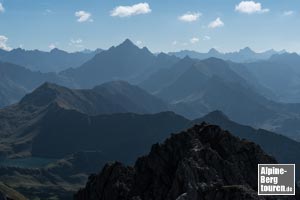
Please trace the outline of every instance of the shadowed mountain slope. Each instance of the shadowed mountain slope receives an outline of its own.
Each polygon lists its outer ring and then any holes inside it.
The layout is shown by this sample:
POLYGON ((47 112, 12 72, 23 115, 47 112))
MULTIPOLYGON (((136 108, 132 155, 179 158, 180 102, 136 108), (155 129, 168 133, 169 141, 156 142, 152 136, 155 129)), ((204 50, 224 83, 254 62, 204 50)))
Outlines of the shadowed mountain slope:
MULTIPOLYGON (((233 200, 248 199, 265 199, 262 197, 257 196, 257 163, 276 163, 275 159, 267 155, 256 144, 234 137, 228 132, 224 131, 217 126, 201 124, 178 134, 174 134, 162 144, 156 144, 152 146, 151 152, 147 155, 138 159, 133 167, 127 166, 117 162, 106 165, 99 174, 91 176, 85 188, 79 191, 74 198, 76 200, 102 200, 107 199, 122 200, 126 199, 131 200, 137 199, 144 200, 148 200, 152 199, 159 200, 184 200, 188 199, 193 200, 201 199, 210 200, 220 200, 229 199, 233 200)), ((288 199, 296 199, 294 196, 288 199)), ((269 199, 279 199, 270 197, 269 199)))

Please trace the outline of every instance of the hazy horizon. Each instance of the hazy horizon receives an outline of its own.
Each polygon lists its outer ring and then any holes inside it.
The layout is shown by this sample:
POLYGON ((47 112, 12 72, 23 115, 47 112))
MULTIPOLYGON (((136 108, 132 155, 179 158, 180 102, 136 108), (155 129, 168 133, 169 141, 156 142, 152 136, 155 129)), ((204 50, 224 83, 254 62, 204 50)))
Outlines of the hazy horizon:
POLYGON ((212 50, 215 50, 219 52, 220 53, 225 53, 223 54, 230 53, 235 53, 248 48, 252 51, 256 53, 262 53, 270 51, 283 52, 291 53, 295 53, 299 54, 300 52, 289 51, 285 49, 274 49, 270 48, 265 50, 260 51, 256 50, 249 46, 246 46, 242 48, 233 50, 231 51, 223 51, 217 48, 213 47, 211 47, 207 49, 202 51, 186 48, 179 49, 176 51, 153 51, 147 46, 141 46, 135 43, 134 42, 134 41, 129 38, 124 38, 124 40, 119 43, 115 44, 113 44, 107 48, 98 47, 94 49, 86 48, 78 50, 70 50, 57 47, 55 47, 51 49, 36 49, 38 48, 28 49, 23 47, 19 47, 8 49, 3 49, 1 50, 10 51, 20 49, 27 51, 36 51, 34 50, 45 52, 50 52, 55 49, 57 49, 70 53, 82 52, 87 51, 106 50, 107 50, 112 47, 115 47, 121 44, 127 40, 127 39, 131 41, 133 44, 141 49, 146 47, 150 52, 154 54, 163 53, 169 53, 185 51, 192 51, 200 53, 207 53, 212 50))
POLYGON ((300 30, 295 28, 300 25, 299 15, 300 3, 290 0, 282 2, 271 2, 266 0, 252 1, 230 0, 225 2, 220 0, 207 1, 189 0, 182 2, 149 0, 144 2, 128 0, 122 1, 94 1, 88 2, 81 0, 71 3, 67 0, 43 0, 39 1, 29 0, 1 0, 0 5, 0 21, 1 25, 0 38, 0 48, 8 50, 13 48, 36 49, 47 51, 56 47, 71 52, 87 49, 95 49, 100 47, 106 49, 113 45, 121 43, 125 38, 129 38, 140 47, 146 46, 153 52, 172 52, 186 49, 205 52, 212 48, 222 52, 231 52, 248 46, 258 52, 274 49, 278 51, 284 49, 290 52, 299 52, 300 40, 298 36, 300 30))

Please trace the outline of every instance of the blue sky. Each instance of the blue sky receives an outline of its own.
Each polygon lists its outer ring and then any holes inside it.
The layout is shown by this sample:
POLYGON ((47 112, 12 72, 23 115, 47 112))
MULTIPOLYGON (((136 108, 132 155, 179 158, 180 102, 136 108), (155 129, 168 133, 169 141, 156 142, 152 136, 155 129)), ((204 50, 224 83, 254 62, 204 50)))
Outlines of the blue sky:
POLYGON ((108 48, 119 43, 128 38, 141 46, 146 46, 153 52, 166 51, 173 51, 188 49, 204 52, 213 47, 223 52, 234 51, 248 46, 257 51, 261 51, 273 48, 277 50, 285 49, 289 51, 300 52, 300 1, 290 0, 261 0, 257 1, 223 0, 152 0, 145 1, 129 0, 19 0, 0 0, 0 48, 18 48, 48 50, 55 47, 69 51, 77 51, 86 48, 92 49, 99 48, 108 48), (118 6, 129 6, 124 8, 118 6))

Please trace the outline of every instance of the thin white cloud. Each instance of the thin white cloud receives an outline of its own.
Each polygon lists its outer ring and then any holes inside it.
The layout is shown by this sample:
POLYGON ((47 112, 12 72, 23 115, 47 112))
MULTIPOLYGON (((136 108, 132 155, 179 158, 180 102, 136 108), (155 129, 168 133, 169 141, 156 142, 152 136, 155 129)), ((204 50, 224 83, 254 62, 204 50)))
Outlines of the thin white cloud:
POLYGON ((142 45, 142 41, 138 40, 137 42, 136 40, 136 45, 138 45, 138 46, 142 45))
POLYGON ((126 17, 143 14, 147 14, 151 12, 152 11, 148 3, 140 3, 130 6, 119 6, 113 9, 110 13, 111 16, 114 17, 126 17))
POLYGON ((0 49, 7 50, 5 51, 10 51, 12 48, 7 45, 8 38, 6 36, 2 35, 0 35, 0 49))
POLYGON ((69 45, 72 46, 79 48, 82 48, 83 46, 82 42, 83 44, 83 40, 80 38, 76 39, 70 39, 69 45))
POLYGON ((209 36, 204 36, 203 39, 205 41, 207 41, 211 39, 211 37, 209 36))
POLYGON ((200 16, 201 16, 203 15, 199 12, 188 12, 178 17, 179 20, 185 22, 193 22, 198 20, 200 16))
POLYGON ((54 13, 52 10, 48 9, 46 9, 43 14, 45 15, 49 15, 54 13))
POLYGON ((73 44, 80 44, 84 41, 83 40, 79 38, 77 39, 72 39, 69 41, 73 44))
POLYGON ((2 13, 6 10, 5 9, 2 3, 0 3, 0 13, 2 13))
POLYGON ((79 19, 76 20, 79 22, 87 22, 87 21, 91 22, 94 20, 90 17, 92 16, 91 13, 84 11, 80 10, 82 11, 79 11, 75 12, 75 16, 79 19))
POLYGON ((174 46, 178 44, 178 42, 176 40, 172 42, 172 46, 173 44, 174 46))
POLYGON ((222 27, 224 26, 224 22, 218 17, 218 18, 210 23, 209 23, 208 27, 210 28, 214 28, 212 29, 222 27))
POLYGON ((51 50, 57 47, 56 46, 54 43, 50 43, 52 44, 49 44, 48 48, 51 50))
POLYGON ((285 16, 290 16, 295 14, 295 11, 290 10, 288 11, 284 11, 283 14, 285 16))
POLYGON ((242 1, 237 5, 236 4, 235 9, 237 12, 249 14, 258 13, 265 13, 270 11, 271 10, 267 8, 263 8, 261 4, 261 3, 256 2, 252 1, 242 1))
POLYGON ((193 44, 197 43, 201 40, 198 38, 194 37, 190 39, 190 43, 193 44))

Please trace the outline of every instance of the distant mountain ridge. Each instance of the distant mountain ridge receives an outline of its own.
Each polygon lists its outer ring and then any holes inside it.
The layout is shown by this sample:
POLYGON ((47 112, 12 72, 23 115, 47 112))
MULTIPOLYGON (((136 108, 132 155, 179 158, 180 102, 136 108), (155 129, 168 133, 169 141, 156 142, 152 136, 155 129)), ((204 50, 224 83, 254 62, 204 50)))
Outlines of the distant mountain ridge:
MULTIPOLYGON (((300 80, 297 65, 297 55, 286 53, 272 56, 269 60, 241 64, 214 58, 210 58, 202 60, 194 59, 187 56, 181 59, 163 53, 155 55, 146 48, 140 48, 128 39, 121 44, 99 53, 79 67, 66 70, 60 73, 49 73, 31 72, 23 67, 0 62, 1 79, 0 84, 0 106, 6 106, 17 102, 26 93, 30 92, 45 82, 51 82, 71 88, 82 88, 89 89, 106 82, 117 80, 126 81, 139 86, 152 94, 164 100, 169 105, 168 109, 192 119, 197 118, 217 109, 221 110, 234 120, 244 124, 267 129, 272 131, 284 133, 299 140, 299 125, 300 117, 298 111, 300 107, 298 104, 277 103, 284 98, 293 103, 297 102, 300 92, 298 91, 300 80), (290 56, 293 57, 293 64, 287 62, 290 56), (276 56, 283 57, 275 60, 276 56)), ((125 102, 132 102, 127 105, 132 106, 139 112, 147 107, 139 104, 139 109, 129 95, 121 95, 125 102)), ((252 50, 247 48, 241 51, 244 54, 251 54, 252 50)), ((210 50, 211 54, 218 54, 217 50, 210 50)), ((59 52, 59 50, 52 51, 59 52)))
MULTIPOLYGON (((299 140, 299 127, 297 124, 300 120, 300 116, 298 112, 300 105, 277 102, 277 93, 273 90, 260 82, 253 70, 257 69, 259 74, 259 65, 250 69, 256 63, 243 64, 235 63, 216 58, 210 58, 202 60, 191 59, 187 56, 169 68, 160 70, 153 74, 147 79, 138 85, 153 94, 161 98, 169 104, 171 110, 190 119, 197 118, 215 110, 221 110, 231 118, 239 123, 246 124, 258 128, 263 128, 275 132, 283 133, 295 139, 299 140)), ((285 72, 297 77, 297 74, 286 71, 285 72)), ((259 61, 263 63, 269 61, 259 61)), ((280 73, 277 77, 280 78, 280 73)))
POLYGON ((9 63, 0 62, 0 108, 18 102, 23 96, 31 91, 45 82, 49 81, 50 82, 54 82, 58 84, 67 86, 72 87, 74 86, 72 82, 65 78, 55 73, 48 73, 34 72, 24 67, 9 63))
POLYGON ((191 58, 200 59, 200 60, 205 59, 212 57, 220 58, 221 59, 226 60, 230 60, 236 62, 251 62, 259 60, 266 60, 270 58, 274 55, 279 54, 285 53, 285 51, 284 50, 280 51, 276 51, 272 49, 264 52, 259 53, 255 52, 251 49, 249 47, 245 47, 245 48, 235 52, 223 53, 222 53, 218 51, 214 48, 210 49, 207 53, 202 53, 195 51, 188 50, 184 50, 177 52, 171 52, 167 53, 170 55, 174 55, 180 58, 182 58, 186 56, 190 56, 191 58))
POLYGON ((10 51, 3 51, 5 50, 0 51, 0 61, 4 62, 8 62, 14 64, 23 66, 33 71, 48 72, 56 72, 64 70, 68 68, 75 67, 79 66, 89 60, 94 56, 102 51, 100 48, 94 51, 87 52, 87 51, 83 52, 79 52, 69 53, 65 51, 55 48, 48 52, 36 50, 26 50, 19 48, 18 49, 14 49, 10 51))
POLYGON ((300 95, 300 71, 299 67, 300 63, 300 55, 293 53, 285 53, 278 55, 273 55, 270 59, 263 61, 259 61, 246 64, 247 70, 253 74, 261 85, 263 85, 273 91, 273 93, 277 94, 279 101, 290 103, 299 103, 300 95))
POLYGON ((146 47, 140 48, 133 44, 133 42, 127 39, 122 43, 114 48, 114 46, 107 50, 99 53, 92 59, 85 63, 81 66, 77 68, 74 68, 63 71, 61 74, 73 80, 77 83, 84 88, 90 88, 105 82, 115 80, 124 80, 133 83, 139 82, 144 79, 152 73, 158 70, 163 68, 167 68, 178 61, 178 58, 162 54, 155 55, 150 52, 146 47))

